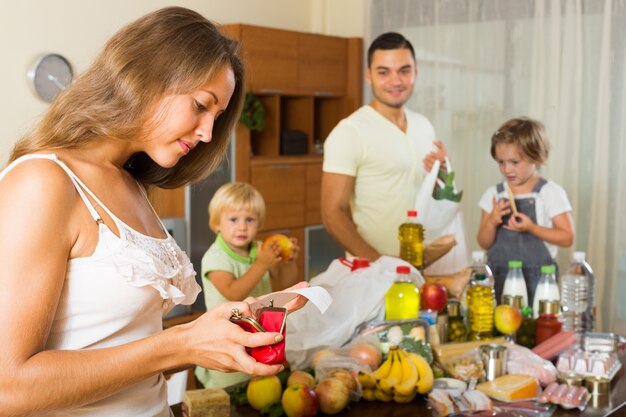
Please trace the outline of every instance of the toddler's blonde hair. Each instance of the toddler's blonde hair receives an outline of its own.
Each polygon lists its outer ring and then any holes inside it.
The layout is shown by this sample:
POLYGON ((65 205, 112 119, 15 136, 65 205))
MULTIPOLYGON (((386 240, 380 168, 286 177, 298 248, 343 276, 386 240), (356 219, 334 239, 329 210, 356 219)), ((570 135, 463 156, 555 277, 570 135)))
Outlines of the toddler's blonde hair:
POLYGON ((229 210, 239 210, 246 209, 255 212, 257 216, 259 230, 262 227, 265 216, 265 205, 262 195, 252 185, 241 182, 233 182, 224 185, 219 188, 211 200, 208 207, 209 219, 209 228, 217 234, 221 217, 224 211, 229 210))

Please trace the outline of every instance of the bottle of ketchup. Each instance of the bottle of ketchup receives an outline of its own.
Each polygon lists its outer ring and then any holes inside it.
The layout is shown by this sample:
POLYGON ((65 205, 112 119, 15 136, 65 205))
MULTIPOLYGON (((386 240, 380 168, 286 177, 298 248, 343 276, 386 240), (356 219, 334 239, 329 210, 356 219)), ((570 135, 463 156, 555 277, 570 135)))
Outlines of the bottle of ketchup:
POLYGON ((563 324, 558 314, 559 312, 559 302, 552 300, 539 300, 539 316, 535 321, 535 344, 538 345, 553 336, 561 332, 563 324))

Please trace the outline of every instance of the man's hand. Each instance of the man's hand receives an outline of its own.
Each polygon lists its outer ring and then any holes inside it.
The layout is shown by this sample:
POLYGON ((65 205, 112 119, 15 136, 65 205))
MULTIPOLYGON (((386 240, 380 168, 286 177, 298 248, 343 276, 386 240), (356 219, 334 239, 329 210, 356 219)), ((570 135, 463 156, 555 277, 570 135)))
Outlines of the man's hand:
POLYGON ((424 157, 423 162, 423 166, 426 173, 431 171, 435 161, 438 160, 441 162, 441 166, 445 168, 445 163, 446 151, 444 146, 442 142, 438 141, 434 141, 433 143, 438 150, 435 152, 431 152, 424 157))

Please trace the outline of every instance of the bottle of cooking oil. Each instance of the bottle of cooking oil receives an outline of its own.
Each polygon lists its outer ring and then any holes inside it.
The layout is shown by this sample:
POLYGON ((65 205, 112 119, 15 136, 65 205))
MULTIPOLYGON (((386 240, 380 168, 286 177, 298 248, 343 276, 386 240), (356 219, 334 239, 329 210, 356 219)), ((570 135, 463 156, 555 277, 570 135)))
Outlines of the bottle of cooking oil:
POLYGON ((494 279, 490 269, 484 261, 484 254, 478 253, 473 253, 474 262, 472 266, 471 278, 467 288, 466 297, 468 310, 469 336, 469 340, 485 340, 493 338, 494 312, 496 304, 495 300, 494 279))
POLYGON ((385 320, 400 320, 417 318, 419 313, 420 303, 420 299, 419 290, 410 277, 410 268, 407 266, 398 266, 396 270, 397 276, 396 280, 389 289, 385 296, 385 320))
POLYGON ((400 257, 411 264, 417 269, 421 271, 423 270, 423 253, 424 229, 422 224, 418 223, 417 218, 417 211, 413 210, 409 210, 407 213, 407 221, 399 226, 398 235, 400 243, 400 257))

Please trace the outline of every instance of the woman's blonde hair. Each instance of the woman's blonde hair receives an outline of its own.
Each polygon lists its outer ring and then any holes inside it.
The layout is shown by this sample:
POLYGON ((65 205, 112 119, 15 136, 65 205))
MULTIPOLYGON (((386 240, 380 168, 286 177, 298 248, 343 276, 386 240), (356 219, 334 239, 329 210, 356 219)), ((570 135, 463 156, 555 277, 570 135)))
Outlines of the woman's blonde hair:
POLYGON ((210 229, 217 233, 222 214, 227 210, 249 210, 256 213, 259 230, 262 226, 265 218, 265 205, 264 200, 260 193, 252 185, 242 182, 233 182, 221 186, 216 192, 210 201, 208 209, 209 217, 209 225, 210 229))
POLYGON ((167 7, 148 14, 125 26, 109 40, 91 66, 69 87, 59 95, 41 121, 33 130, 18 141, 13 150, 9 162, 27 153, 65 148, 77 148, 99 138, 111 138, 124 141, 146 140, 146 127, 157 102, 168 94, 185 94, 198 89, 210 81, 217 71, 229 66, 234 71, 235 85, 233 95, 224 113, 215 121, 211 143, 200 142, 194 150, 182 158, 174 167, 164 168, 158 165, 144 153, 134 154, 124 166, 140 183, 167 188, 174 188, 206 178, 220 163, 226 152, 231 132, 240 115, 244 94, 244 69, 238 53, 239 43, 223 35, 215 25, 195 11, 179 7, 167 7))
POLYGON ((544 125, 540 122, 526 117, 520 117, 511 119, 502 124, 492 137, 491 144, 491 156, 496 160, 496 146, 500 144, 510 144, 517 145, 525 156, 533 162, 542 165, 547 161, 550 147, 546 137, 544 125))

